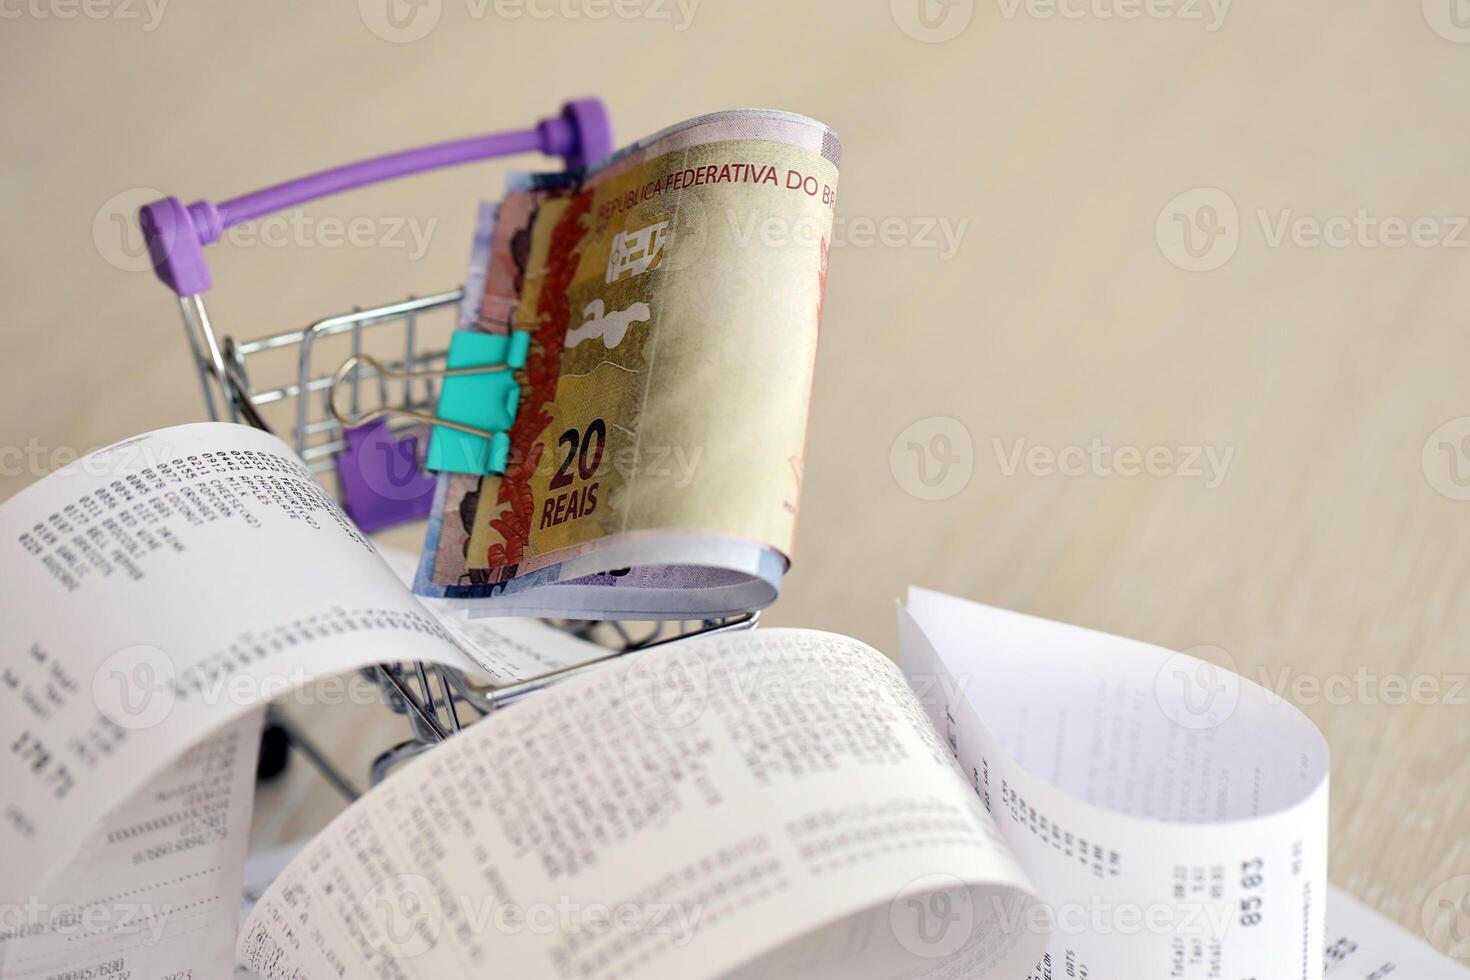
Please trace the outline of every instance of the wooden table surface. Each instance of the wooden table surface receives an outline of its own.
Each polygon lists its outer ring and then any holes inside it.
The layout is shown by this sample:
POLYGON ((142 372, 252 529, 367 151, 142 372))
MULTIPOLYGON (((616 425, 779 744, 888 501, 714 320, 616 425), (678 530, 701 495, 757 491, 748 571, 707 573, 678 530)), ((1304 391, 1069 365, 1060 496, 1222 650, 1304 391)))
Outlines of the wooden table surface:
MULTIPOLYGON (((596 0, 427 0, 388 19, 383 0, 247 4, 37 0, 8 8, 0 36, 4 321, 0 377, 4 497, 76 451, 202 414, 174 308, 117 222, 157 191, 216 200, 371 153, 530 122, 574 94, 603 95, 625 139, 718 107, 773 106, 818 116, 842 133, 846 149, 809 445, 796 567, 767 622, 837 629, 894 651, 894 599, 912 582, 1177 648, 1219 647, 1241 671, 1299 701, 1333 745, 1331 878, 1419 934, 1426 905, 1469 890, 1470 813, 1470 499, 1470 182, 1465 179, 1470 41, 1462 0, 1230 3, 1226 0, 974 0, 817 3, 637 0, 600 19, 596 0)), ((476 197, 496 197, 507 166, 485 164, 311 205, 304 223, 214 250, 211 310, 222 331, 245 337, 460 282, 476 197), (372 242, 340 242, 328 223, 366 217, 372 242)), ((256 836, 275 838, 325 819, 330 793, 297 777, 265 795, 256 836)), ((329 743, 359 745, 380 716, 308 718, 329 743)))

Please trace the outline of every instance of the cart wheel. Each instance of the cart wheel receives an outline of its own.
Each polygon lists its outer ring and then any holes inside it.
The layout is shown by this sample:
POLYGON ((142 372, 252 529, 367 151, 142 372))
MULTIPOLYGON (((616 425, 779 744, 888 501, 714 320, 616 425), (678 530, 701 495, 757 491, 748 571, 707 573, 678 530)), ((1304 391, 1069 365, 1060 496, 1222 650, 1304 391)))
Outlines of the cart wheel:
POLYGON ((269 723, 263 728, 257 768, 257 782, 268 782, 278 778, 287 768, 290 756, 291 739, 287 731, 278 724, 269 723))

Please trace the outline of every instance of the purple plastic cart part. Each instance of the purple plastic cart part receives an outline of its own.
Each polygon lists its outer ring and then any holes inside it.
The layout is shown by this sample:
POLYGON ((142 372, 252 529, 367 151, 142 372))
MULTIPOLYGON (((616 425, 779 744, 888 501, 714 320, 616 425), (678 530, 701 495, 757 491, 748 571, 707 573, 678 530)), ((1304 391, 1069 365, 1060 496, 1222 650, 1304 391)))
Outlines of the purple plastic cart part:
POLYGON ((362 531, 369 534, 426 517, 430 511, 436 484, 435 478, 421 470, 418 451, 419 437, 412 433, 394 437, 386 419, 379 419, 354 428, 344 429, 346 448, 335 457, 343 509, 362 531))
POLYGON ((598 99, 582 99, 565 103, 559 116, 547 118, 531 129, 493 134, 437 144, 370 159, 304 177, 217 204, 202 200, 186 206, 172 196, 140 208, 139 221, 157 277, 180 297, 199 295, 210 289, 212 281, 202 247, 218 240, 227 227, 346 190, 419 172, 535 150, 562 158, 568 168, 581 168, 613 151, 611 127, 605 106, 598 99))

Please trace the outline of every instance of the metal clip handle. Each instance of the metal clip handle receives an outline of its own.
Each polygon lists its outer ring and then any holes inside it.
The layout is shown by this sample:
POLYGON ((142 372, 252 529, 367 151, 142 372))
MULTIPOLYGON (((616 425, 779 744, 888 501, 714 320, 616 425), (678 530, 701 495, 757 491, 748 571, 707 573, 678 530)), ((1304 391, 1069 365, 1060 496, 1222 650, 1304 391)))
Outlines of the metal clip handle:
POLYGON ((355 428, 379 418, 391 415, 406 416, 437 426, 441 426, 488 439, 496 436, 497 432, 470 426, 411 409, 383 406, 355 414, 345 414, 339 409, 336 399, 339 388, 349 375, 353 374, 359 364, 366 364, 380 377, 392 379, 433 378, 448 378, 486 374, 512 370, 512 365, 496 364, 453 369, 427 368, 403 370, 389 368, 372 355, 356 354, 346 359, 334 375, 328 393, 328 406, 334 418, 345 428, 355 428))

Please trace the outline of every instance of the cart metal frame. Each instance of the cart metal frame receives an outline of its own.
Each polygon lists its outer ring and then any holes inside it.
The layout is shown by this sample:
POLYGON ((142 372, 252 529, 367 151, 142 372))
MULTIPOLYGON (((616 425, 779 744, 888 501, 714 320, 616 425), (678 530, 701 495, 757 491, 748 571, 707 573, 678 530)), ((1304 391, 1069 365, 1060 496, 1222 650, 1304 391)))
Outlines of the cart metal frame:
MULTIPOLYGON (((224 228, 348 189, 423 171, 535 149, 560 158, 568 168, 580 168, 612 151, 611 128, 601 102, 589 99, 566 103, 561 112, 530 129, 470 138, 370 159, 282 184, 216 205, 204 200, 185 206, 176 198, 165 198, 140 209, 140 224, 158 276, 177 296, 189 347, 210 419, 243 423, 284 436, 309 470, 325 483, 346 443, 330 402, 336 364, 319 364, 322 341, 346 335, 352 356, 363 354, 367 343, 386 339, 399 354, 381 361, 388 372, 442 369, 446 363, 448 330, 454 329, 465 290, 458 288, 329 316, 301 327, 241 340, 215 329, 202 295, 213 284, 201 249, 220 238, 224 228), (269 372, 254 366, 265 354, 296 349, 295 373, 257 384, 269 372), (289 426, 266 419, 289 409, 289 426), (438 322, 443 342, 433 342, 433 323, 438 322)), ((758 612, 725 619, 649 622, 558 621, 553 625, 606 647, 607 653, 590 661, 497 687, 483 684, 457 670, 420 662, 382 663, 363 671, 378 687, 386 707, 407 719, 410 737, 380 754, 372 765, 371 783, 379 783, 397 764, 423 752, 498 708, 614 659, 698 635, 754 627, 758 612)), ((354 414, 364 396, 362 385, 375 381, 377 403, 399 409, 434 412, 439 388, 431 376, 412 380, 392 399, 384 378, 373 369, 358 367, 346 382, 354 414)), ((350 800, 360 794, 357 786, 282 712, 272 710, 268 720, 350 800)), ((395 433, 422 425, 402 417, 389 423, 395 433)))

